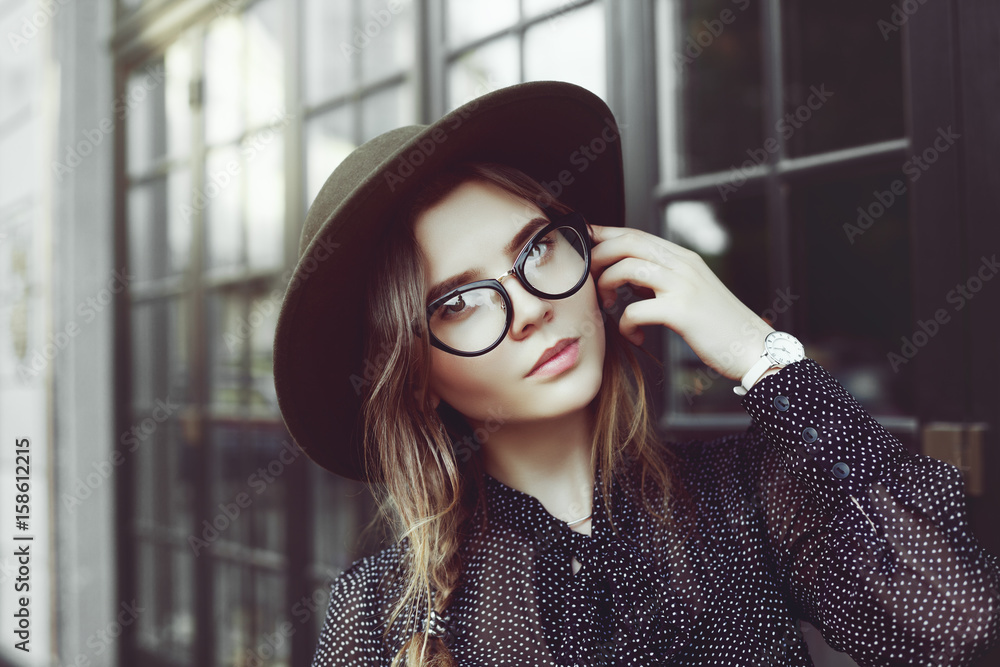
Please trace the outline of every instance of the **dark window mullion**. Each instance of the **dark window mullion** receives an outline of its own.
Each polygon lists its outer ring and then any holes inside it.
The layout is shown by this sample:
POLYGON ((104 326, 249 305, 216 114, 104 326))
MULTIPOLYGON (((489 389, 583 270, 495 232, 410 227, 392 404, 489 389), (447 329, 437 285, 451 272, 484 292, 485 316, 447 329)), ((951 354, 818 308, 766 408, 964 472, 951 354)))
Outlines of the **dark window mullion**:
MULTIPOLYGON (((791 260, 792 252, 788 190, 776 167, 779 162, 785 159, 787 152, 786 143, 782 133, 777 133, 778 150, 774 153, 768 152, 765 204, 770 234, 769 252, 766 261, 772 291, 793 284, 791 260)), ((763 80, 765 88, 762 118, 764 124, 763 135, 765 139, 773 137, 769 129, 779 127, 784 106, 784 59, 781 0, 765 0, 762 15, 762 48, 763 80)), ((802 323, 797 322, 791 328, 787 322, 776 327, 799 329, 802 323)), ((792 317, 801 318, 802 314, 800 309, 792 317)))

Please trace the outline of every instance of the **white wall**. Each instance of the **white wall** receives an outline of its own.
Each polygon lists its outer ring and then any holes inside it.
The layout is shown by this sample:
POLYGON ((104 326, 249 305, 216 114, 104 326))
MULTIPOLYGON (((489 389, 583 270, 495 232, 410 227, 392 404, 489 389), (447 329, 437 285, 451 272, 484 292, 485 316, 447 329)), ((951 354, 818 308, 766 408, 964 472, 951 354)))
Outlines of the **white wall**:
POLYGON ((116 616, 121 610, 115 591, 113 476, 101 483, 85 503, 70 508, 60 499, 112 454, 111 307, 83 314, 78 307, 90 297, 98 299, 112 274, 111 135, 98 139, 102 119, 112 118, 111 60, 106 53, 112 19, 111 0, 7 0, 0 9, 0 359, 0 660, 17 666, 90 664, 95 667, 115 665, 116 616), (16 609, 14 546, 14 439, 31 438, 31 520, 30 602, 30 653, 14 648, 13 614, 16 609), (53 170, 72 146, 87 154, 69 172, 53 170))

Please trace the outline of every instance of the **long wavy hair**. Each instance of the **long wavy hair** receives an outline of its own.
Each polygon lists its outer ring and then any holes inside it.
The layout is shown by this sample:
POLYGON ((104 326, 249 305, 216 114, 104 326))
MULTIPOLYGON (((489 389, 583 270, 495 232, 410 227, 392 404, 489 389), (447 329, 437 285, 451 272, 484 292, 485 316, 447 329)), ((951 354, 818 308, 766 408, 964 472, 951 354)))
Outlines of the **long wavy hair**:
MULTIPOLYGON (((380 509, 373 522, 390 526, 402 545, 404 554, 398 598, 385 625, 386 636, 397 619, 403 624, 403 636, 413 633, 396 654, 392 666, 449 667, 457 665, 444 641, 423 631, 423 620, 431 608, 444 616, 460 585, 462 569, 460 549, 478 508, 486 509, 482 464, 476 444, 481 444, 462 417, 443 401, 435 409, 427 396, 430 362, 430 345, 425 316, 424 259, 414 235, 415 218, 470 179, 492 184, 528 203, 542 203, 557 214, 570 211, 537 182, 517 169, 494 163, 468 163, 440 172, 411 200, 404 205, 392 231, 384 239, 368 288, 366 322, 366 357, 386 360, 376 370, 363 404, 365 458, 379 484, 371 485, 380 509), (458 442, 474 443, 473 447, 455 446, 458 442)), ((686 495, 672 475, 672 452, 659 441, 652 418, 641 369, 613 317, 604 317, 606 348, 600 391, 588 407, 595 427, 591 467, 603 471, 601 493, 610 519, 612 478, 629 465, 638 466, 643 506, 667 526, 673 526, 673 500, 686 495)))

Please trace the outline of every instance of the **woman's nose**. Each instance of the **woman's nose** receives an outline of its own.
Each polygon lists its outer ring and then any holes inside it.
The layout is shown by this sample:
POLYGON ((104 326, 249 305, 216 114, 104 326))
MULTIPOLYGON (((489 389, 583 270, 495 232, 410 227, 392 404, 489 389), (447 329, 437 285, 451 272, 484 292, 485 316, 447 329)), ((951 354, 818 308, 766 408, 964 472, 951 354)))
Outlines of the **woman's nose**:
POLYGON ((548 300, 536 296, 527 291, 515 274, 506 275, 501 282, 510 297, 513 311, 510 335, 517 340, 525 335, 525 330, 532 324, 536 325, 548 317, 552 309, 552 303, 548 300))

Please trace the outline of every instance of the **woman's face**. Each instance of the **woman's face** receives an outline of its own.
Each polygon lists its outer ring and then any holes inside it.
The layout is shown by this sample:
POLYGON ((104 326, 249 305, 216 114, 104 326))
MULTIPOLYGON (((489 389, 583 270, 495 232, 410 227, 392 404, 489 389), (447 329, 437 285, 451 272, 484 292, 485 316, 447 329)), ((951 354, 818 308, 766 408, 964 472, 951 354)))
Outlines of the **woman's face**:
MULTIPOLYGON (((560 416, 585 408, 596 395, 601 385, 605 345, 605 336, 594 281, 590 275, 580 290, 567 298, 547 300, 528 293, 513 273, 502 281, 513 306, 511 327, 503 341, 488 353, 474 357, 462 357, 431 346, 430 394, 435 405, 442 399, 475 424, 491 419, 503 422, 531 421, 560 416), (576 341, 550 363, 531 373, 542 354, 565 339, 576 341)), ((428 296, 435 285, 469 270, 482 269, 463 283, 499 277, 511 268, 524 243, 517 245, 509 255, 504 249, 531 220, 546 217, 538 207, 491 184, 469 180, 415 220, 415 237, 426 258, 424 294, 428 296)))

